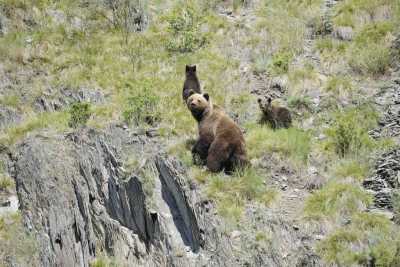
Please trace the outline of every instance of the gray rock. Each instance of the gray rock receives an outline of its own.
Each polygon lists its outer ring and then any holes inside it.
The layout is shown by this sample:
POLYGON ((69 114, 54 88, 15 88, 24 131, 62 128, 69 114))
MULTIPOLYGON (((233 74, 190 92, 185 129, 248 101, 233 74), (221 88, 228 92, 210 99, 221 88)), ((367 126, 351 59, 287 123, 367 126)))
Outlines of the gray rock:
POLYGON ((353 40, 354 35, 353 28, 351 27, 336 27, 333 31, 332 35, 337 39, 345 41, 349 41, 353 40))
POLYGON ((87 266, 101 252, 116 258, 119 264, 130 266, 203 266, 209 261, 219 266, 228 261, 225 257, 232 253, 216 230, 217 218, 209 212, 210 208, 208 204, 203 204, 195 190, 191 190, 183 177, 185 173, 182 167, 175 161, 156 154, 159 149, 154 145, 146 143, 146 147, 153 149, 154 154, 144 154, 139 156, 149 156, 149 165, 153 166, 154 176, 156 186, 152 195, 146 194, 143 188, 144 179, 133 173, 126 176, 120 169, 121 162, 120 157, 126 153, 139 153, 141 143, 129 143, 129 132, 119 128, 108 129, 109 134, 100 133, 89 129, 63 136, 53 137, 31 137, 17 147, 13 157, 15 168, 14 176, 21 210, 25 223, 37 238, 42 266, 87 266), (219 243, 224 249, 216 254, 210 249, 219 243), (185 252, 177 258, 176 251, 185 252), (148 207, 153 202, 152 208, 148 207))

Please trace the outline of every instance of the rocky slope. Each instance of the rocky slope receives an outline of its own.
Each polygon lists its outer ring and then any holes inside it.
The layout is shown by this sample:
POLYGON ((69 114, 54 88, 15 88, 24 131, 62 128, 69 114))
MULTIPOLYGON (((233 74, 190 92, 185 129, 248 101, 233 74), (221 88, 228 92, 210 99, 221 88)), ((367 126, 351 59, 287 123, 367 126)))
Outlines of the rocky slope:
POLYGON ((295 2, 255 1, 189 1, 182 8, 172 1, 147 5, 142 2, 106 1, 104 5, 91 1, 78 1, 36 4, 30 1, 0 3, 0 60, 0 106, 0 266, 397 266, 400 253, 397 236, 400 208, 396 196, 399 191, 400 82, 396 64, 385 66, 383 73, 363 74, 353 70, 345 52, 363 40, 364 23, 371 23, 386 34, 382 39, 393 44, 390 51, 399 52, 398 41, 386 23, 391 14, 385 1, 380 2, 375 14, 366 14, 372 5, 352 7, 360 1, 303 1, 295 2), (197 63, 202 86, 244 130, 254 171, 237 176, 213 175, 191 163, 190 143, 196 132, 196 124, 180 101, 183 66, 187 63, 197 63), (257 123, 259 112, 256 101, 257 97, 271 97, 291 107, 294 120, 294 128, 274 131, 257 123), (370 103, 379 118, 377 126, 368 132, 339 121, 335 116, 359 107, 370 103), (359 154, 337 155, 331 146, 329 132, 338 124, 348 127, 337 132, 366 149, 359 154), (73 129, 68 123, 73 103, 89 103, 92 107, 89 123, 73 129), (351 26, 338 25, 342 15, 362 10, 351 26), (131 113, 145 121, 132 123, 131 113), (147 112, 155 100, 157 108, 147 112), (362 136, 345 136, 348 132, 362 136))

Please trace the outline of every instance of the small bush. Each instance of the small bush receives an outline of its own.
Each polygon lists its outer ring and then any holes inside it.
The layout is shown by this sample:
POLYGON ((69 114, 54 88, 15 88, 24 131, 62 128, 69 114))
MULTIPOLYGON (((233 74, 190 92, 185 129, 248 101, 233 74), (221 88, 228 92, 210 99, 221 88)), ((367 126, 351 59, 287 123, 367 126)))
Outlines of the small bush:
POLYGON ((330 182, 323 188, 306 199, 304 211, 306 217, 314 219, 320 219, 326 217, 332 217, 339 215, 343 216, 345 215, 349 216, 358 211, 362 208, 372 203, 372 197, 365 192, 359 185, 348 183, 330 182))
POLYGON ((370 74, 375 76, 384 74, 389 68, 391 63, 390 50, 385 44, 381 43, 369 43, 362 47, 354 47, 350 50, 349 63, 353 70, 359 73, 366 75, 370 74))
POLYGON ((4 177, 0 177, 0 191, 9 189, 14 186, 14 181, 10 177, 2 176, 4 177))
POLYGON ((339 156, 343 157, 348 153, 357 154, 362 151, 373 148, 374 143, 368 134, 368 130, 371 130, 377 124, 377 113, 370 105, 366 105, 361 107, 349 109, 345 111, 335 113, 331 127, 326 130, 326 133, 328 137, 328 147, 333 147, 335 151, 339 156))
POLYGON ((73 128, 75 128, 86 125, 87 122, 92 114, 91 107, 90 103, 86 103, 79 102, 72 104, 72 105, 69 111, 70 115, 70 117, 68 125, 73 128))
POLYGON ((168 30, 171 35, 166 45, 167 50, 174 52, 186 53, 195 51, 201 47, 206 43, 206 37, 200 30, 201 23, 200 16, 196 15, 197 11, 193 5, 187 5, 183 8, 180 6, 175 8, 172 13, 167 18, 168 26, 168 30))
POLYGON ((293 55, 291 53, 287 52, 279 52, 273 55, 270 63, 269 68, 273 74, 280 75, 278 74, 283 74, 287 73, 289 69, 289 65, 291 61, 293 55))
POLYGON ((138 125, 142 122, 152 125, 156 122, 160 120, 160 114, 158 109, 158 105, 160 100, 158 96, 154 94, 150 88, 144 87, 139 91, 134 93, 126 99, 125 108, 122 115, 125 122, 129 124, 134 124, 138 125))

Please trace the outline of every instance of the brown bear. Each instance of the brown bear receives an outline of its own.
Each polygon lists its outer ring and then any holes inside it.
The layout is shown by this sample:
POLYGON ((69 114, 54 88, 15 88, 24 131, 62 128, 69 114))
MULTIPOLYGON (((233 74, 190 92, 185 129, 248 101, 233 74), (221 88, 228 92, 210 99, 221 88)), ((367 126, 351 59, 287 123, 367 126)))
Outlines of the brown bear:
POLYGON ((196 73, 196 65, 186 65, 186 75, 184 83, 183 88, 182 96, 184 101, 186 102, 186 101, 189 96, 190 89, 197 93, 201 94, 201 89, 200 85, 199 80, 196 73))
POLYGON ((194 160, 197 155, 202 162, 206 164, 208 169, 213 172, 218 172, 222 170, 229 174, 238 167, 245 167, 248 163, 245 145, 245 141, 241 130, 233 120, 227 116, 221 107, 212 104, 208 93, 201 94, 195 93, 192 89, 187 100, 187 106, 198 123, 199 137, 192 149, 194 160))
POLYGON ((261 123, 269 123, 273 129, 282 128, 289 128, 291 125, 292 119, 291 121, 291 116, 290 112, 287 108, 283 107, 277 106, 272 105, 272 99, 270 98, 267 99, 267 103, 265 103, 259 98, 258 100, 259 106, 263 114, 262 113, 261 123))

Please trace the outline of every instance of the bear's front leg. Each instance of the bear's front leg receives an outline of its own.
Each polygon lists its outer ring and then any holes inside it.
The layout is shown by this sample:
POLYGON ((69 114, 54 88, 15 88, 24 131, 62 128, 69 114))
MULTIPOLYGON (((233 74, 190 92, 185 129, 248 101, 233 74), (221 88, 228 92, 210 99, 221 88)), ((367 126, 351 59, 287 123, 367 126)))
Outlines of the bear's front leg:
POLYGON ((209 145, 201 139, 198 139, 192 149, 192 151, 193 163, 196 165, 204 165, 206 164, 206 160, 207 158, 209 145))
POLYGON ((220 140, 216 139, 211 145, 208 152, 207 161, 207 168, 212 172, 218 172, 222 170, 225 166, 225 164, 228 159, 230 155, 229 146, 224 140, 220 140))

